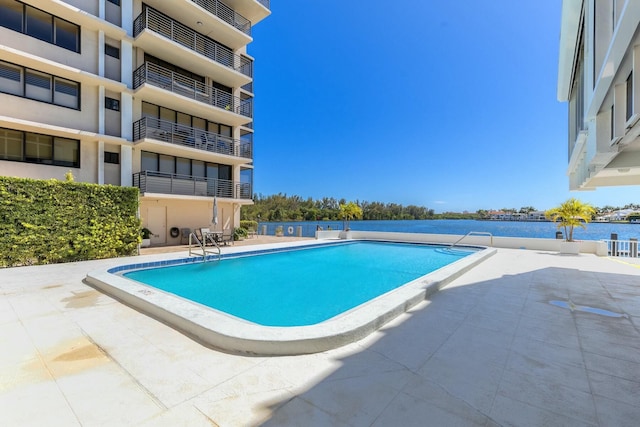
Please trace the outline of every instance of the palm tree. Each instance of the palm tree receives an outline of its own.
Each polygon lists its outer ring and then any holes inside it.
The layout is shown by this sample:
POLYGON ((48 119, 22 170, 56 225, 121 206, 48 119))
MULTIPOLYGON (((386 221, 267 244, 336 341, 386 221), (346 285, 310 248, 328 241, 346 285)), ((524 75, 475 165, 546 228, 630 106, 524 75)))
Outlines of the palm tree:
POLYGON ((574 198, 570 198, 559 206, 551 209, 545 212, 545 216, 554 222, 558 222, 557 229, 564 228, 565 241, 572 242, 573 240, 573 230, 576 225, 586 229, 585 224, 589 222, 596 211, 590 204, 581 202, 581 201, 574 198))
POLYGON ((345 231, 349 231, 350 220, 357 219, 361 219, 363 215, 362 209, 354 202, 350 202, 348 203, 339 205, 339 210, 338 217, 344 221, 344 227, 345 231))

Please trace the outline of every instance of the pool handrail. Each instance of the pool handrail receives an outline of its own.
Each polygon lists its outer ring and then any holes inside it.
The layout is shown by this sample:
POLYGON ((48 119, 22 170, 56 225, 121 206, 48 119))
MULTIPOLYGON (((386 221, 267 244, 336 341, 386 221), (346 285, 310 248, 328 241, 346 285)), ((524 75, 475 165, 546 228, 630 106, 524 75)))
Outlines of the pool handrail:
POLYGON ((493 237, 492 233, 488 232, 486 232, 470 231, 452 244, 447 248, 450 249, 454 247, 464 239, 469 236, 473 235, 480 236, 489 236, 490 238, 490 246, 493 247, 493 237))
MULTIPOLYGON (((206 236, 203 236, 202 242, 193 231, 189 235, 189 256, 192 256, 193 240, 197 241, 197 245, 202 251, 203 262, 207 262, 207 254, 215 255, 217 253, 213 252, 207 251, 206 246, 206 236)), ((217 250, 218 262, 221 258, 221 250, 214 238, 210 240, 213 244, 217 250)), ((195 255, 200 255, 199 253, 195 255)))

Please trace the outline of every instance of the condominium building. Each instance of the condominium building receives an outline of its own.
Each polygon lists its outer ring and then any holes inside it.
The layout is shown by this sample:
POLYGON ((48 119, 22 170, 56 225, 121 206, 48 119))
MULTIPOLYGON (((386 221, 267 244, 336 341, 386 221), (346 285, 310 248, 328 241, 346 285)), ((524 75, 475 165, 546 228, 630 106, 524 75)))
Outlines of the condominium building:
POLYGON ((640 184, 640 69, 640 0, 563 0, 560 43, 557 93, 558 99, 569 103, 568 176, 571 190, 591 190, 600 187, 640 184))
POLYGON ((238 227, 241 205, 252 204, 253 164, 253 59, 245 49, 252 40, 252 26, 269 15, 269 0, 50 0, 0 0, 0 175, 61 180, 70 169, 77 181, 140 188, 140 214, 144 226, 150 229, 152 244, 180 243, 174 229, 206 227, 220 230, 238 227), (217 206, 218 224, 211 223, 214 198, 217 206))

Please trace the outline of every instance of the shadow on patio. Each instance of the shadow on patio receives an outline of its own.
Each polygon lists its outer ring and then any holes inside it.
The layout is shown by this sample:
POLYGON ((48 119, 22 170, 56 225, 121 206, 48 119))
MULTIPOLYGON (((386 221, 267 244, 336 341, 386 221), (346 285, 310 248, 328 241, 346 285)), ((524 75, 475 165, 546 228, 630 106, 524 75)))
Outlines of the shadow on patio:
MULTIPOLYGON (((324 354, 335 363, 307 381, 314 384, 292 398, 269 403, 265 410, 273 415, 263 426, 304 425, 403 426, 500 425, 634 425, 640 417, 640 333, 635 323, 640 315, 640 293, 638 275, 606 273, 569 268, 549 267, 472 283, 461 279, 359 343, 324 354), (551 300, 569 301, 577 305, 594 307, 625 315, 618 318, 571 310, 549 304, 551 300)), ((306 357, 287 357, 287 369, 280 374, 298 384, 305 371, 306 357)))

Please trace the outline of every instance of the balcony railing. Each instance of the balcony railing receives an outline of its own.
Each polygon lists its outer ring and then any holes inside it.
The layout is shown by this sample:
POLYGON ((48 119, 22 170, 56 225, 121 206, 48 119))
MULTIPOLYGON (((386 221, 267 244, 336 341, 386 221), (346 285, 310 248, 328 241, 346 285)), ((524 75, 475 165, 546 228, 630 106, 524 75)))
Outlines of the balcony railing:
POLYGON ((250 159, 253 157, 252 148, 252 143, 235 139, 225 136, 172 122, 149 117, 145 117, 137 121, 133 125, 133 132, 135 141, 145 138, 149 138, 183 146, 200 149, 205 151, 250 159))
POLYGON ((144 29, 148 29, 157 33, 224 66, 239 72, 249 77, 253 76, 253 67, 252 60, 246 57, 240 55, 234 54, 232 50, 178 22, 152 8, 147 6, 138 17, 134 20, 134 37, 137 37, 144 29))
POLYGON ((229 93, 203 83, 167 69, 150 62, 146 62, 134 71, 133 79, 134 89, 138 89, 144 82, 195 100, 210 105, 247 117, 252 118, 253 114, 253 107, 252 98, 245 99, 241 99, 229 93))
POLYGON ((215 197, 241 199, 251 199, 252 191, 250 183, 244 183, 227 180, 168 173, 152 171, 144 171, 133 174, 133 186, 139 188, 141 193, 153 193, 195 196, 215 197))
POLYGON ((248 19, 234 11, 233 9, 217 0, 191 0, 196 4, 244 33, 250 36, 251 34, 251 23, 248 19))

